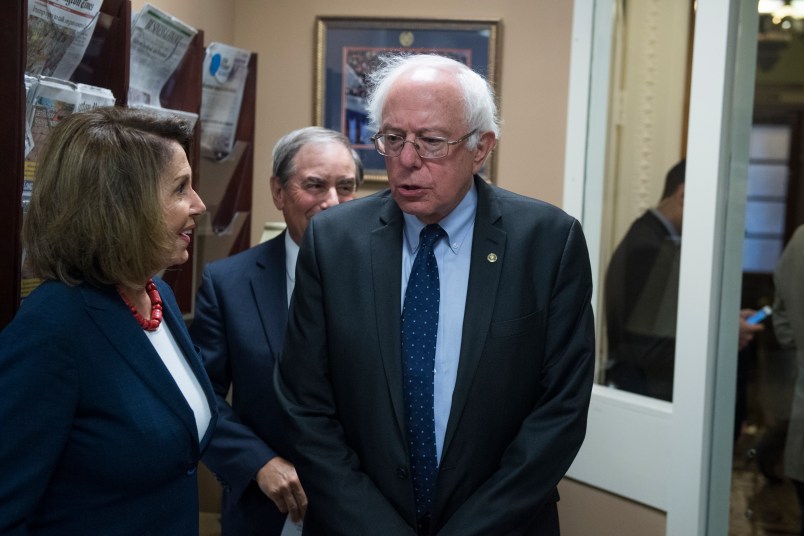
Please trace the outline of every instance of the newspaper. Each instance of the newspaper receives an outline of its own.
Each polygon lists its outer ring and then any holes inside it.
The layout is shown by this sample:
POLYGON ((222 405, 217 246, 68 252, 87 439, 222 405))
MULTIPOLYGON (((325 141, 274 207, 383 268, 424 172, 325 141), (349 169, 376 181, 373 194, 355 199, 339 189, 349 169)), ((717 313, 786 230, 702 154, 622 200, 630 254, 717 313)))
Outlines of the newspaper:
POLYGON ((100 88, 84 84, 77 84, 49 77, 38 77, 38 81, 31 90, 31 98, 27 100, 26 118, 28 123, 26 128, 30 130, 32 146, 30 150, 26 152, 24 175, 25 184, 23 198, 23 206, 27 205, 25 193, 30 191, 30 182, 34 180, 37 160, 47 137, 51 130, 63 118, 76 111, 82 111, 101 106, 113 106, 116 100, 110 89, 100 88))
POLYGON ((220 43, 214 42, 207 47, 203 65, 202 98, 200 115, 201 121, 201 147, 202 155, 219 160, 223 159, 231 153, 235 138, 251 52, 220 43))
POLYGON ((131 39, 130 77, 128 101, 129 105, 147 104, 153 106, 160 106, 160 93, 165 84, 178 67, 195 35, 197 30, 174 17, 156 8, 150 4, 146 4, 132 22, 131 39))
POLYGON ((83 57, 94 31, 103 0, 28 0, 28 31, 26 71, 32 75, 41 75, 64 79, 70 78, 83 57))
POLYGON ((75 88, 79 95, 76 107, 74 111, 79 112, 86 111, 100 107, 115 106, 115 97, 111 90, 82 83, 77 83, 75 88))

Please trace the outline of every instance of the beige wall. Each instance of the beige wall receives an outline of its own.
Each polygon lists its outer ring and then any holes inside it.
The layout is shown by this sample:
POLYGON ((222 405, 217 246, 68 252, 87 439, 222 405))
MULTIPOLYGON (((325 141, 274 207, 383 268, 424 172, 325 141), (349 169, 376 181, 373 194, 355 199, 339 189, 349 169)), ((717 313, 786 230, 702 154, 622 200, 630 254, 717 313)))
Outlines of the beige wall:
POLYGON ((562 190, 572 9, 572 2, 555 2, 547 0, 502 0, 495 2, 468 0, 410 0, 403 3, 368 3, 362 0, 310 0, 303 2, 292 0, 236 0, 235 7, 234 45, 259 53, 259 72, 257 86, 257 152, 255 172, 253 239, 258 236, 262 222, 279 217, 271 204, 267 185, 270 163, 270 149, 279 136, 288 131, 312 123, 314 90, 314 29, 316 15, 500 19, 502 23, 500 72, 502 133, 498 150, 497 184, 527 195, 539 197, 557 204, 561 201, 562 190))
MULTIPOLYGON (((402 4, 341 0, 337 3, 324 0, 273 0, 152 0, 152 4, 205 31, 205 42, 221 41, 256 52, 258 56, 256 149, 252 243, 257 243, 264 222, 281 218, 271 202, 268 187, 271 160, 270 153, 275 141, 286 132, 312 123, 314 90, 314 29, 316 15, 499 19, 503 22, 499 43, 502 52, 499 72, 501 111, 503 123, 497 166, 498 185, 560 205, 562 192, 572 8, 571 2, 554 2, 546 0, 502 0, 495 2, 468 0, 410 0, 402 4)), ((133 10, 139 10, 145 1, 132 0, 133 10)), ((364 195, 378 188, 364 188, 364 195)))

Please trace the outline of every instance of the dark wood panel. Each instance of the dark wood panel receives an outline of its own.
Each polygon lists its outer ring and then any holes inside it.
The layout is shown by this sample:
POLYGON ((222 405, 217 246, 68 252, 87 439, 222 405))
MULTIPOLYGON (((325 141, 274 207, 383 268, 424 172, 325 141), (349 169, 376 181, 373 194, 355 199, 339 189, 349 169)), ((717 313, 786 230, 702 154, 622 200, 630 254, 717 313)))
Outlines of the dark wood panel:
POLYGON ((0 256, 0 329, 10 322, 17 310, 20 298, 20 271, 21 247, 20 234, 22 221, 21 204, 23 177, 25 106, 25 93, 23 81, 26 58, 27 28, 27 2, 8 2, 3 8, 3 15, 0 19, 0 50, 4 51, 3 75, 0 79, 0 100, 3 104, 3 125, 0 129, 0 245, 4 253, 0 256))
POLYGON ((130 0, 104 0, 93 35, 82 60, 72 77, 72 81, 110 89, 114 95, 118 105, 124 105, 127 101, 129 74, 131 9, 130 0))

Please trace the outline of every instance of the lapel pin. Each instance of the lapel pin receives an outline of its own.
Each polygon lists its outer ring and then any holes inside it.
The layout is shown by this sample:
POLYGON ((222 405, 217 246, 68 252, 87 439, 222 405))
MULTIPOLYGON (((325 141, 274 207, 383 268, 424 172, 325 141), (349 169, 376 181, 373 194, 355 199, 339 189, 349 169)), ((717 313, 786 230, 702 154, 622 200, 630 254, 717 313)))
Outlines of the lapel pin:
POLYGON ((487 256, 487 258, 488 262, 492 263, 496 262, 498 258, 496 254, 494 253, 489 253, 487 256))

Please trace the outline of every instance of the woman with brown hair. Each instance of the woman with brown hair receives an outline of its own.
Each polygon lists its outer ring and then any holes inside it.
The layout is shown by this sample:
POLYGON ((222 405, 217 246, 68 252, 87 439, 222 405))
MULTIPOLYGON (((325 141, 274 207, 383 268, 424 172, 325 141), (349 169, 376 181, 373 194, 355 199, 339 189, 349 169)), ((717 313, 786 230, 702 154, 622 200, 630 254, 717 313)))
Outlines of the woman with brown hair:
POLYGON ((0 534, 131 534, 198 535, 198 515, 196 466, 214 428, 216 417, 213 391, 169 287, 155 275, 163 269, 186 262, 195 220, 206 208, 192 187, 191 169, 186 158, 192 130, 181 120, 120 108, 107 108, 70 115, 54 129, 39 162, 30 205, 22 230, 29 268, 45 281, 24 302, 16 316, 0 335, 0 421, 3 430, 0 445, 0 534))

